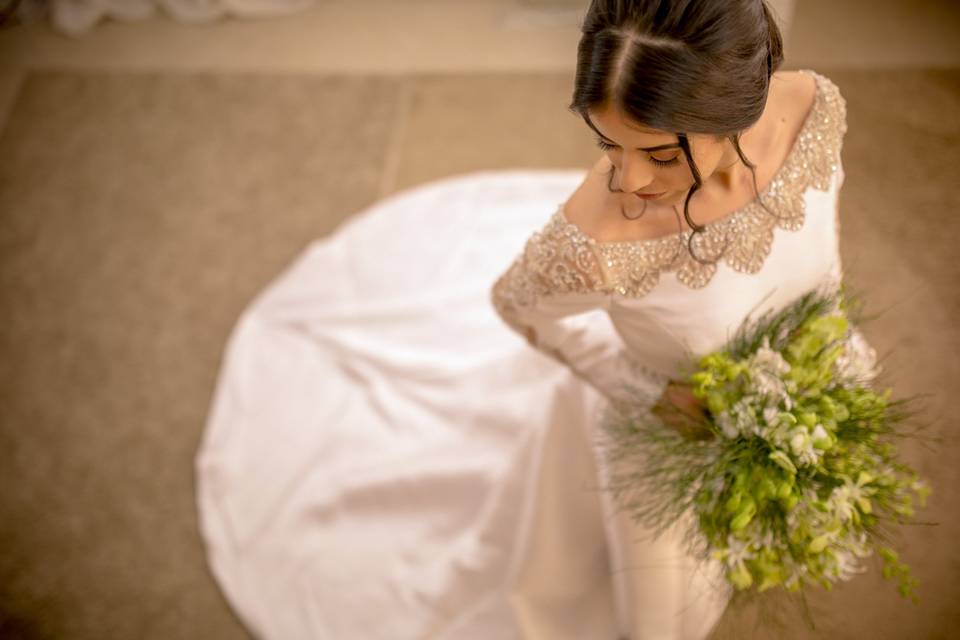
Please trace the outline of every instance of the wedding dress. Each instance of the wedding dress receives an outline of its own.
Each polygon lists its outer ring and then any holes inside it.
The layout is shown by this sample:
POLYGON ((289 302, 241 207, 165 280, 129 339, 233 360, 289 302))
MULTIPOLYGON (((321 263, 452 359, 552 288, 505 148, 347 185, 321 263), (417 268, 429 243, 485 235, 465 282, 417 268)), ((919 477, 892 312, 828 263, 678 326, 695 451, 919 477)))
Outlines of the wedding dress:
POLYGON ((745 318, 781 307, 827 278, 840 279, 837 200, 844 176, 839 154, 846 129, 845 101, 829 78, 805 69, 816 78, 817 96, 783 164, 757 201, 707 225, 696 253, 723 256, 715 265, 696 262, 686 250, 689 230, 645 241, 597 242, 565 218, 562 204, 584 179, 584 170, 515 170, 478 172, 431 182, 381 200, 309 246, 247 306, 230 334, 196 464, 199 517, 211 569, 236 613, 255 636, 275 639, 616 640, 704 638, 719 619, 730 596, 716 564, 697 564, 685 553, 675 529, 654 540, 615 509, 601 486, 608 470, 597 448, 599 413, 628 383, 656 395, 697 357, 722 346, 745 318))

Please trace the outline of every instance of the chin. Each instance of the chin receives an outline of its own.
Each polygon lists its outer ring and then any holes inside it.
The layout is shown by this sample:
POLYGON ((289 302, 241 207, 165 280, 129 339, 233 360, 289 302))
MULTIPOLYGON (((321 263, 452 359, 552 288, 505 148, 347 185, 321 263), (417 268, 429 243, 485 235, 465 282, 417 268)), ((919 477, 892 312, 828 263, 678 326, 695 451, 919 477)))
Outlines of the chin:
POLYGON ((687 191, 678 192, 674 191, 675 192, 668 192, 660 199, 657 202, 668 205, 683 204, 687 191))
POLYGON ((678 193, 667 191, 664 195, 659 198, 647 201, 652 205, 671 206, 677 202, 683 201, 681 197, 678 193))

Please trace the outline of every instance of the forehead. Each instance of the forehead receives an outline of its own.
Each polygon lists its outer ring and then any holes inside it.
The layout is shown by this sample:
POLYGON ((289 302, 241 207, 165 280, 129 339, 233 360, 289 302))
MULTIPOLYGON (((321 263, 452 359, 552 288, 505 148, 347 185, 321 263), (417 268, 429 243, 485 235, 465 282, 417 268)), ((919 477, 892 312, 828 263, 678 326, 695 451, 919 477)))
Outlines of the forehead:
POLYGON ((601 135, 609 139, 626 138, 631 140, 647 142, 653 144, 676 141, 677 137, 674 133, 649 127, 632 119, 619 107, 608 103, 601 106, 588 109, 586 119, 588 124, 601 135))

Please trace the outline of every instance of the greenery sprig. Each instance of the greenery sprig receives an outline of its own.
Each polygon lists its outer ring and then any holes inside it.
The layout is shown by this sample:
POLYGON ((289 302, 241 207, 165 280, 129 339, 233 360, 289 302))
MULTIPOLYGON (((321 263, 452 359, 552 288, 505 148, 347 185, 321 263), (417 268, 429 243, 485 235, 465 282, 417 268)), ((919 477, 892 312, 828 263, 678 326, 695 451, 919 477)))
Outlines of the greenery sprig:
POLYGON ((883 562, 883 578, 897 578, 899 593, 917 603, 915 588, 919 585, 890 543, 894 525, 907 524, 914 515, 915 499, 923 508, 932 487, 897 456, 896 438, 920 436, 905 431, 918 396, 891 401, 892 389, 876 390, 877 356, 855 326, 863 321, 860 298, 844 284, 813 289, 778 312, 768 312, 755 321, 746 320, 724 349, 703 356, 687 379, 707 410, 700 426, 715 435, 711 440, 690 439, 665 426, 650 410, 650 398, 637 394, 635 402, 611 402, 602 420, 603 448, 611 469, 610 486, 620 507, 658 536, 691 514, 684 538, 694 556, 721 561, 728 584, 736 592, 762 592, 777 586, 794 593, 813 583, 827 589, 866 570, 859 561, 877 551, 883 562))

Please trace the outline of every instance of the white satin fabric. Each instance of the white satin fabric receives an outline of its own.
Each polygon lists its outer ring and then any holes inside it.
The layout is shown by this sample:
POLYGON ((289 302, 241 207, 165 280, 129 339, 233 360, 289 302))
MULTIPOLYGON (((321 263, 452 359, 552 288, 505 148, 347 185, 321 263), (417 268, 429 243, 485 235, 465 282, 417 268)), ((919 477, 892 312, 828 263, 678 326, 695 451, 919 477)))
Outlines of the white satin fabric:
MULTIPOLYGON (((581 183, 583 170, 485 171, 441 180, 394 195, 355 215, 329 236, 312 242, 242 313, 228 341, 196 466, 199 515, 210 566, 234 610, 257 637, 282 639, 607 640, 692 639, 705 637, 721 615, 729 597, 715 563, 697 567, 684 552, 677 529, 655 541, 612 508, 607 494, 597 489, 607 473, 594 445, 603 396, 561 364, 531 347, 501 321, 490 305, 489 287, 517 255, 526 240, 581 183)), ((719 348, 745 315, 779 307, 828 276, 839 277, 835 213, 839 173, 830 191, 806 190, 806 224, 798 231, 776 230, 772 251, 758 274, 738 274, 723 264, 707 286, 693 291, 665 272, 654 290, 640 299, 619 299, 609 315, 620 338, 650 366, 670 375, 691 355, 719 348)))

